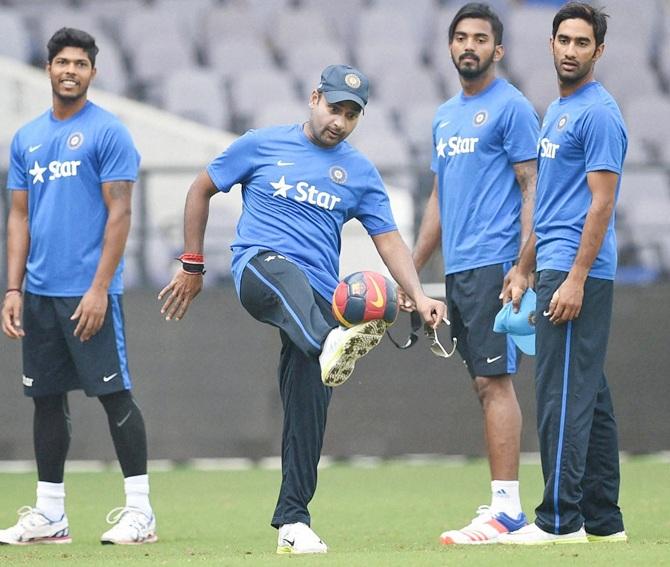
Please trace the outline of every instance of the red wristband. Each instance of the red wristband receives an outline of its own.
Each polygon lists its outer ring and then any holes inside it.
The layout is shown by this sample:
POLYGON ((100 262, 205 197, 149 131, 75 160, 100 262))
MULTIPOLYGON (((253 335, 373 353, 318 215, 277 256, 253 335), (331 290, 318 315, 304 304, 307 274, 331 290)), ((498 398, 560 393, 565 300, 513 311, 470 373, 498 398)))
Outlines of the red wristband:
POLYGON ((19 295, 23 295, 23 293, 21 289, 19 288, 9 288, 5 291, 5 295, 6 295, 12 292, 18 293, 19 295))
POLYGON ((182 264, 182 271, 190 275, 205 275, 204 258, 203 254, 185 253, 177 258, 182 264))
POLYGON ((204 255, 200 254, 190 253, 184 253, 176 259, 183 262, 190 263, 200 264, 204 264, 204 255))

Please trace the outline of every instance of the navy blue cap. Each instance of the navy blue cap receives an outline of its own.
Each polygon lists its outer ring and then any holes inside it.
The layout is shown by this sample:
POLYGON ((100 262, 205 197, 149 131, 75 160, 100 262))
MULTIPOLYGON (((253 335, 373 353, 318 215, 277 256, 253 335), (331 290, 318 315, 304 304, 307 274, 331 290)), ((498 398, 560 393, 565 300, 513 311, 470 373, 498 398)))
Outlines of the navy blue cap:
POLYGON ((519 310, 516 314, 514 311, 512 302, 505 304, 496 316, 493 328, 495 332, 508 334, 519 349, 526 354, 531 355, 535 355, 535 328, 536 296, 535 292, 529 288, 522 298, 519 310))
POLYGON ((348 65, 330 65, 322 72, 320 82, 316 89, 323 93, 327 101, 332 104, 344 101, 352 101, 356 103, 363 109, 367 103, 369 90, 369 83, 368 79, 362 72, 348 65))

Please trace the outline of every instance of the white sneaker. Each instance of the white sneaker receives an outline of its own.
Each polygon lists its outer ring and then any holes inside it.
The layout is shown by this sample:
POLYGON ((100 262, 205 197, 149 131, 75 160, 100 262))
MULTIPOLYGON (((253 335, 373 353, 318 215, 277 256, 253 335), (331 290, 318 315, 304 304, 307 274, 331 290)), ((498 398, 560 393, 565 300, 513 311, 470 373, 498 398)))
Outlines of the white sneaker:
POLYGON ((153 543, 157 541, 155 516, 153 514, 149 517, 139 509, 131 507, 118 507, 109 512, 106 519, 107 523, 115 525, 101 536, 101 544, 113 544, 128 545, 148 543, 153 543))
POLYGON ((560 535, 548 533, 541 529, 534 523, 532 523, 516 531, 500 535, 498 539, 498 543, 516 545, 540 545, 589 543, 583 526, 575 532, 560 535))
POLYGON ((345 382, 353 371, 355 362, 375 347, 382 339, 388 324, 382 320, 376 320, 359 324, 347 329, 340 327, 333 329, 326 338, 319 359, 321 370, 321 377, 324 384, 328 386, 338 386, 345 382))
POLYGON ((526 515, 522 512, 515 518, 503 513, 494 513, 489 506, 483 505, 477 509, 477 516, 473 519, 469 525, 459 530, 452 530, 443 532, 440 536, 440 541, 445 545, 476 545, 497 543, 499 537, 503 534, 515 531, 520 529, 527 525, 527 520, 526 515))
POLYGON ((57 521, 50 520, 38 509, 23 505, 18 511, 19 519, 16 525, 0 531, 0 544, 15 545, 46 544, 69 544, 72 540, 69 534, 69 527, 68 520, 65 514, 57 521))
POLYGON ((306 554, 327 553, 327 546, 311 528, 302 522, 286 524, 279 527, 278 534, 277 554, 306 554))
POLYGON ((628 541, 627 535, 625 531, 621 531, 607 535, 599 535, 591 534, 587 532, 586 535, 589 543, 624 543, 628 541))

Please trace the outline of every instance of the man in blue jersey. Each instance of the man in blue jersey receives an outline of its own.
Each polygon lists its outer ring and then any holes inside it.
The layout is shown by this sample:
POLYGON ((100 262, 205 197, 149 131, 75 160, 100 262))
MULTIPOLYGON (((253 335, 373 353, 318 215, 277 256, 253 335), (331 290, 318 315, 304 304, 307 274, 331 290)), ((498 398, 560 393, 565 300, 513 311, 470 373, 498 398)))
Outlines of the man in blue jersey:
POLYGON ((503 25, 487 4, 469 3, 459 9, 449 27, 449 43, 452 60, 459 74, 462 91, 439 107, 433 122, 433 152, 432 169, 435 174, 433 191, 429 198, 414 251, 414 260, 417 270, 421 269, 441 242, 445 273, 447 303, 452 332, 482 407, 491 477, 491 499, 489 505, 480 506, 474 519, 462 529, 445 531, 440 537, 443 544, 471 544, 494 543, 500 534, 518 529, 526 524, 519 497, 518 471, 522 417, 512 381, 518 366, 518 353, 508 336, 493 332, 493 321, 501 306, 499 295, 503 279, 530 233, 535 189, 538 118, 527 99, 505 80, 496 77, 496 64, 504 55, 502 43, 503 25))
POLYGON ((130 226, 132 185, 136 179, 140 159, 126 128, 111 114, 87 100, 87 90, 96 72, 95 61, 98 50, 93 37, 81 30, 62 28, 49 39, 47 71, 51 81, 53 107, 20 129, 14 137, 11 147, 8 187, 11 192, 11 207, 8 220, 8 284, 2 309, 2 328, 7 337, 23 340, 23 391, 34 400, 34 444, 38 473, 36 505, 22 507, 17 525, 0 531, 0 544, 70 543, 69 523, 65 513, 64 466, 70 442, 71 426, 66 392, 82 388, 88 396, 98 397, 107 414, 111 434, 125 480, 126 506, 113 510, 106 519, 115 525, 101 536, 102 543, 115 544, 149 543, 156 540, 155 521, 149 499, 146 432, 142 414, 131 394, 131 379, 128 369, 121 298, 124 249, 130 226))
POLYGON ((604 364, 612 312, 613 286, 617 260, 614 213, 628 138, 622 116, 613 98, 593 77, 594 66, 603 53, 607 21, 604 13, 585 3, 566 3, 553 19, 551 45, 561 96, 548 107, 541 129, 534 233, 524 248, 517 267, 511 273, 502 295, 517 307, 532 269, 537 266, 536 373, 537 420, 545 488, 542 502, 536 509, 535 522, 512 534, 501 536, 500 542, 510 544, 585 543, 591 541, 627 541, 618 500, 620 478, 617 433, 611 397, 604 371, 604 364))
POLYGON ((308 507, 316 488, 317 468, 324 436, 327 410, 333 387, 347 380, 357 359, 370 351, 382 338, 386 325, 382 320, 365 323, 346 330, 338 326, 331 312, 331 297, 338 282, 341 233, 344 223, 355 217, 363 224, 390 272, 414 300, 422 317, 434 327, 441 322, 446 310, 444 304, 424 296, 409 252, 396 227, 385 188, 375 166, 345 140, 357 124, 368 99, 368 78, 358 70, 345 65, 331 65, 323 71, 320 83, 309 98, 310 116, 307 123, 251 130, 232 144, 195 179, 187 195, 185 210, 185 253, 181 258, 183 266, 158 296, 166 299, 162 309, 167 319, 181 319, 195 296, 201 291, 204 270, 203 245, 210 198, 240 182, 244 205, 233 247, 232 271, 241 303, 254 318, 279 328, 282 342, 279 370, 279 383, 284 412, 282 447, 282 485, 271 525, 279 529, 277 553, 326 553, 327 547, 311 529, 308 507))

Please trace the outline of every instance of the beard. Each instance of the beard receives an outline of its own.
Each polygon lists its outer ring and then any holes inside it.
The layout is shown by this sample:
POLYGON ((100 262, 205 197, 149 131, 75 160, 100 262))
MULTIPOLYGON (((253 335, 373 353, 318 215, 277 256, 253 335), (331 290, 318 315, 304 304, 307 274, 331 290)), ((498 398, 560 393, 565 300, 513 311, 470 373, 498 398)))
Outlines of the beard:
POLYGON ((488 71, 494 60, 494 53, 492 53, 490 57, 482 61, 476 54, 464 54, 459 57, 458 61, 452 56, 452 60, 460 76, 465 79, 469 80, 476 79, 488 71), (478 63, 474 66, 468 67, 462 65, 463 62, 468 60, 478 63))
POLYGON ((80 79, 79 82, 78 88, 70 91, 62 88, 59 78, 52 77, 51 80, 52 93, 62 104, 74 104, 87 96, 87 93, 90 83, 80 79))

